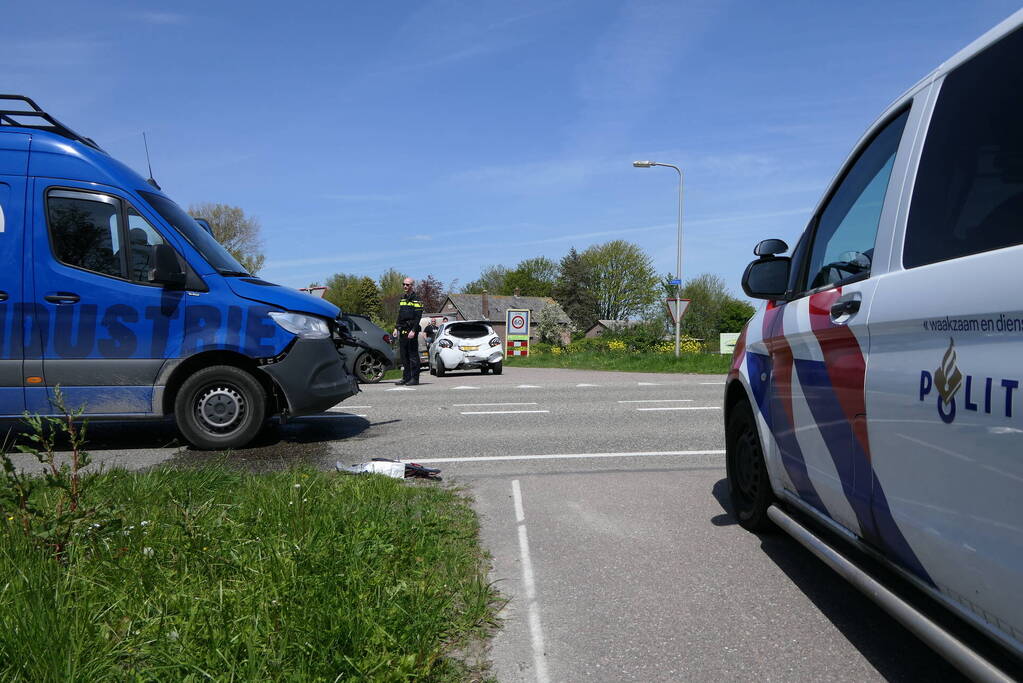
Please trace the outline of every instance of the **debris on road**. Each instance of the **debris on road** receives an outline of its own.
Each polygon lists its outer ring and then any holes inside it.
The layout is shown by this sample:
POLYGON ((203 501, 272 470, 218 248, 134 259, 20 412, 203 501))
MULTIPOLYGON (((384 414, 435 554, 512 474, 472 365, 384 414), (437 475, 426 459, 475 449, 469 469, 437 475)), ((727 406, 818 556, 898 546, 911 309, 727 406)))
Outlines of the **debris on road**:
POLYGON ((371 462, 358 463, 347 467, 339 461, 335 463, 336 471, 353 474, 376 473, 395 478, 423 478, 440 481, 440 469, 430 468, 414 463, 409 463, 383 458, 373 458, 371 462))

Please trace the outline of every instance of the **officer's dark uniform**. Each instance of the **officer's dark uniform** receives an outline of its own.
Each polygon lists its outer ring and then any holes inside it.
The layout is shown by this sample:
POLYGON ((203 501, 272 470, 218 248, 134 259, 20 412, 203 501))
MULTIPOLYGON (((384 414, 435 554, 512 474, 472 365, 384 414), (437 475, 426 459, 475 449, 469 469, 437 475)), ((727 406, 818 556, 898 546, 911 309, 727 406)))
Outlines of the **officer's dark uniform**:
POLYGON ((419 345, 418 335, 421 330, 420 323, 423 311, 423 305, 414 291, 408 291, 399 302, 397 322, 395 328, 398 333, 398 338, 400 361, 403 367, 403 377, 399 384, 418 384, 418 379, 420 368, 419 345), (407 336, 412 329, 416 333, 411 339, 407 336))

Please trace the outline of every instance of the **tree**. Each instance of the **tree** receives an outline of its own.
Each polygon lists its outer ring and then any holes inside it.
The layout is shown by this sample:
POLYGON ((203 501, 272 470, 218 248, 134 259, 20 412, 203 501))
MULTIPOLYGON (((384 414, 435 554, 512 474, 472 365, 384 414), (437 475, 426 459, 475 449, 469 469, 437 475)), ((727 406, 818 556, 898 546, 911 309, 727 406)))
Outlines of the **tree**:
POLYGON ((250 274, 257 274, 265 262, 265 256, 262 250, 261 227, 257 218, 246 216, 241 208, 223 204, 202 203, 189 206, 190 215, 208 220, 215 238, 250 274))
POLYGON ((344 273, 337 273, 330 276, 326 281, 327 290, 324 295, 324 299, 337 306, 345 313, 357 313, 360 303, 358 287, 361 279, 356 275, 344 273))
POLYGON ((755 307, 746 302, 731 297, 723 304, 718 330, 719 333, 734 333, 741 332, 742 329, 756 311, 755 307))
POLYGON ((541 342, 560 345, 564 336, 574 331, 572 325, 561 320, 557 313, 557 308, 551 304, 547 304, 540 312, 537 319, 537 336, 541 342))
POLYGON ((491 294, 498 294, 504 290, 504 283, 509 271, 505 266, 497 264, 484 267, 481 272, 480 278, 467 284, 463 291, 465 293, 476 294, 480 294, 485 291, 491 294))
POLYGON ((552 295, 569 317, 576 328, 584 330, 590 327, 599 317, 597 303, 593 288, 592 270, 573 246, 560 263, 559 274, 552 291, 552 295))
POLYGON ((379 280, 381 308, 381 317, 392 326, 397 318, 398 305, 403 295, 402 283, 407 276, 392 267, 380 276, 379 280))
POLYGON ((550 296, 558 275, 558 265, 547 257, 541 256, 521 261, 515 269, 507 273, 500 294, 511 295, 518 289, 521 296, 533 296, 546 297, 550 296))
POLYGON ((605 244, 591 246, 582 253, 581 257, 591 271, 593 293, 597 302, 598 319, 622 320, 640 314, 647 310, 657 298, 657 288, 658 280, 653 267, 651 258, 637 245, 621 240, 615 240, 605 244))
POLYGON ((419 282, 415 288, 423 304, 424 309, 424 313, 432 313, 439 312, 446 299, 446 295, 443 283, 431 274, 419 282))
POLYGON ((722 332, 739 332, 755 310, 752 306, 730 295, 723 279, 718 276, 705 273, 686 282, 682 290, 682 298, 692 300, 681 322, 681 330, 683 334, 705 340, 713 347, 718 341, 718 334, 722 332))
MULTIPOLYGON (((360 314, 365 315, 378 324, 382 323, 380 290, 373 279, 369 277, 362 277, 357 286, 358 298, 358 305, 356 311, 360 314)), ((387 327, 384 323, 381 327, 387 327)))

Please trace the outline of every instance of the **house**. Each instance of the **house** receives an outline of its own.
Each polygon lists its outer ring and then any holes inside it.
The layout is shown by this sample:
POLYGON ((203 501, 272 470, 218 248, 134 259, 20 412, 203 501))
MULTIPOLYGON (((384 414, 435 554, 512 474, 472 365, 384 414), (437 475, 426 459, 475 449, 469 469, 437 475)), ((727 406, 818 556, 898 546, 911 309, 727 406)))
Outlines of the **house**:
MULTIPOLYGON (((569 317, 555 300, 549 297, 535 297, 515 295, 509 296, 483 294, 449 294, 439 314, 454 320, 487 320, 503 339, 506 335, 506 310, 511 309, 530 309, 530 341, 535 340, 535 331, 540 313, 546 306, 552 305, 559 321, 567 325, 572 324, 569 317)), ((565 344, 570 340, 570 332, 563 333, 565 344)))
POLYGON ((584 338, 592 338, 599 337, 608 332, 614 332, 633 327, 637 325, 642 324, 641 321, 629 320, 597 320, 584 334, 584 338))

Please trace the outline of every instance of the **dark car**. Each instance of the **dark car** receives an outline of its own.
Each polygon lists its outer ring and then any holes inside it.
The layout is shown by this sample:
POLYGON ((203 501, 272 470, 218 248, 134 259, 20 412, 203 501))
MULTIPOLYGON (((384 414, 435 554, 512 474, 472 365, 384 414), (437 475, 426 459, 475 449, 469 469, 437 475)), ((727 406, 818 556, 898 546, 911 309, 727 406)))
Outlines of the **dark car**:
POLYGON ((357 348, 346 349, 346 369, 364 383, 375 383, 380 381, 386 371, 396 366, 395 355, 392 345, 393 339, 391 335, 373 322, 366 316, 346 313, 342 315, 342 320, 355 338, 373 348, 378 353, 372 353, 368 350, 357 348))

